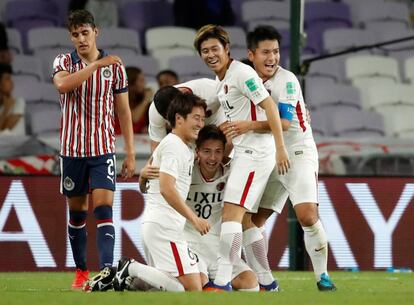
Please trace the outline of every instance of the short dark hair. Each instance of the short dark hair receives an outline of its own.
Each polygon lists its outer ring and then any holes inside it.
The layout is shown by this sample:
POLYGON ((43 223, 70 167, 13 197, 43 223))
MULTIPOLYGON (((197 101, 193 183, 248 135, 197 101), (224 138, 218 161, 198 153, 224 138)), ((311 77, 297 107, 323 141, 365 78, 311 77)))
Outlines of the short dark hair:
POLYGON ((176 126, 176 114, 181 115, 185 120, 188 114, 192 112, 193 108, 200 107, 204 109, 205 113, 207 106, 204 100, 197 96, 191 93, 182 93, 180 91, 171 103, 168 108, 167 115, 167 119, 169 122, 172 129, 176 126))
POLYGON ((71 11, 68 17, 67 23, 67 27, 69 31, 70 31, 79 27, 83 25, 87 25, 88 24, 92 26, 92 28, 96 28, 94 17, 89 11, 82 9, 81 10, 77 10, 71 11))
POLYGON ((280 33, 274 27, 267 25, 259 25, 252 31, 248 32, 246 36, 246 40, 247 48, 252 51, 255 51, 261 41, 268 40, 277 40, 280 46, 282 41, 282 37, 280 33))
POLYGON ((159 80, 159 79, 162 75, 166 74, 164 75, 169 75, 177 79, 178 81, 179 79, 178 75, 175 71, 168 69, 164 69, 166 70, 161 70, 161 71, 157 73, 156 78, 158 82, 159 80))
POLYGON ((135 82, 140 74, 142 73, 142 70, 140 68, 136 67, 129 66, 125 68, 127 74, 128 80, 129 83, 131 84, 135 83, 135 82))
POLYGON ((199 132, 198 137, 196 141, 196 148, 200 148, 203 143, 208 140, 218 140, 222 142, 224 147, 226 144, 227 140, 223 132, 215 125, 211 124, 209 125, 205 125, 199 132))
POLYGON ((209 24, 200 28, 196 34, 196 36, 194 42, 194 46, 198 53, 201 54, 201 45, 204 41, 209 39, 212 38, 218 39, 219 41, 223 46, 224 47, 228 44, 230 44, 230 39, 228 34, 224 29, 224 28, 218 25, 209 24))
POLYGON ((0 63, 0 77, 4 76, 2 75, 5 74, 11 74, 13 73, 12 66, 8 64, 0 63))
POLYGON ((167 114, 168 108, 171 103, 180 92, 180 90, 175 87, 171 86, 167 86, 162 88, 161 88, 155 93, 153 101, 156 108, 160 115, 165 119, 167 119, 167 114))

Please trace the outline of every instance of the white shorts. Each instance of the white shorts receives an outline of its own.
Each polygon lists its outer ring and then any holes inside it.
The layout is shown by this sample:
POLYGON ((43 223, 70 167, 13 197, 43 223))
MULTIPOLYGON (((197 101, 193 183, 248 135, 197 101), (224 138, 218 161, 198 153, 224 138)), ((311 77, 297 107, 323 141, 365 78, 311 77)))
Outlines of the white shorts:
POLYGON ((305 149, 290 153, 289 155, 291 167, 286 175, 279 175, 276 169, 271 173, 260 203, 260 207, 273 210, 281 214, 281 212, 288 198, 289 198, 293 206, 300 203, 318 203, 318 190, 317 186, 318 180, 318 157, 317 152, 313 149, 305 149))
MULTIPOLYGON (((203 242, 188 241, 189 246, 194 253, 198 256, 199 260, 199 268, 200 272, 205 274, 210 280, 214 280, 216 276, 217 270, 217 254, 219 251, 219 237, 210 243, 203 238, 203 242)), ((240 274, 246 271, 252 271, 245 261, 244 262, 241 258, 237 258, 233 265, 232 280, 240 274)))
POLYGON ((145 222, 142 226, 142 235, 145 253, 148 265, 152 266, 160 270, 168 273, 175 277, 193 273, 199 273, 197 258, 190 250, 186 241, 184 240, 182 232, 168 228, 166 228, 157 223, 145 222))
POLYGON ((231 162, 230 174, 225 188, 224 197, 224 202, 236 204, 245 208, 250 212, 256 212, 269 177, 275 165, 275 155, 273 154, 265 158, 256 159, 251 155, 247 153, 239 153, 237 152, 234 159, 231 162))

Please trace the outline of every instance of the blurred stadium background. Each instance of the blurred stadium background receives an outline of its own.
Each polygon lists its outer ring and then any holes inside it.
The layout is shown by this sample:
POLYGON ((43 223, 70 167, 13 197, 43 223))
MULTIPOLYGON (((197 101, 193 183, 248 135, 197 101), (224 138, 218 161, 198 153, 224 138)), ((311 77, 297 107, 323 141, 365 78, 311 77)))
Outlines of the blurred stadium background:
MULTIPOLYGON (((330 242, 330 269, 351 270, 409 270, 414 268, 414 244, 410 227, 414 220, 414 68, 414 34, 412 14, 414 5, 412 1, 380 0, 304 1, 303 35, 291 43, 291 25, 301 20, 290 10, 297 8, 298 0, 284 1, 231 0, 227 1, 212 1, 211 14, 205 20, 222 23, 229 32, 232 44, 231 55, 238 60, 246 57, 245 33, 259 24, 273 24, 283 35, 281 53, 283 65, 297 72, 304 84, 305 100, 311 112, 312 125, 320 156, 320 211, 330 242), (301 41, 300 58, 289 58, 301 41), (228 3, 221 18, 219 3, 228 3), (412 37, 404 41, 381 45, 385 42, 412 37)), ((51 81, 52 61, 57 54, 73 50, 67 30, 64 26, 69 5, 75 0, 0 0, 0 20, 6 26, 9 46, 15 56, 12 62, 15 83, 14 96, 26 100, 23 127, 19 134, 0 133, 0 271, 53 271, 68 270, 74 266, 66 234, 65 199, 59 193, 59 165, 58 161, 60 109, 58 95, 51 81)), ((97 46, 120 56, 126 65, 140 67, 144 72, 148 86, 157 89, 155 77, 160 70, 168 68, 177 72, 181 81, 213 76, 197 56, 192 46, 197 23, 205 21, 190 4, 197 1, 150 0, 90 1, 87 5, 94 10, 101 30, 97 46)), ((145 198, 138 190, 136 179, 119 183, 115 198, 114 221, 118 223, 115 256, 128 255, 143 261, 139 226, 145 198)), ((286 209, 282 215, 272 218, 266 229, 270 240, 269 256, 272 269, 308 269, 309 265, 300 242, 300 231, 288 226, 291 219, 286 209)), ((137 174, 151 152, 147 134, 137 134, 135 138, 137 157, 137 174)), ((91 242, 88 250, 92 269, 97 268, 95 245, 91 242)), ((117 143, 117 160, 123 159, 123 145, 121 137, 117 143)), ((90 230, 89 239, 94 240, 94 230, 90 230)))

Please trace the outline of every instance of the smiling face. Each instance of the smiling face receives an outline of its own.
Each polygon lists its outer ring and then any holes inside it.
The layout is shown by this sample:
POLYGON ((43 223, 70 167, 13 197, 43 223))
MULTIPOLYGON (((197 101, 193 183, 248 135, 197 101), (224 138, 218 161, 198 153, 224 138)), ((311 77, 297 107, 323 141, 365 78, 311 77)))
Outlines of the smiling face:
POLYGON ((176 125, 175 129, 181 134, 184 141, 187 142, 193 142, 197 139, 199 131, 204 127, 205 116, 205 112, 203 108, 197 106, 192 108, 192 111, 185 118, 179 114, 176 114, 176 125))
POLYGON ((276 72, 280 60, 279 45, 278 40, 264 40, 259 42, 255 50, 248 50, 248 58, 253 64, 256 71, 261 78, 265 80, 271 78, 276 72))
POLYGON ((70 36, 71 40, 75 47, 78 54, 85 57, 92 52, 96 51, 96 38, 98 34, 98 29, 89 24, 83 24, 77 27, 72 27, 70 31, 70 36))
POLYGON ((202 58, 205 63, 219 78, 224 77, 225 72, 227 69, 228 64, 230 59, 229 54, 229 44, 223 45, 217 38, 210 38, 203 41, 200 46, 200 54, 202 58))
POLYGON ((204 177, 213 177, 216 173, 222 162, 224 155, 224 144, 221 140, 215 139, 208 139, 203 142, 196 150, 199 162, 200 169, 204 177))

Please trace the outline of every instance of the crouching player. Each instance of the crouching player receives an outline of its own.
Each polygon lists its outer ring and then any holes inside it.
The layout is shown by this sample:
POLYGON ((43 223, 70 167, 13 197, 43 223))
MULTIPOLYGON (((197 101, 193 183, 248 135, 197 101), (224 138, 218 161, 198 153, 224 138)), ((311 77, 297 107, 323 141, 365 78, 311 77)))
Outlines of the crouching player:
MULTIPOLYGON (((188 242, 192 254, 198 261, 199 269, 202 275, 203 284, 207 283, 203 289, 209 291, 210 281, 214 280, 217 269, 217 255, 219 246, 220 238, 221 215, 223 204, 223 192, 227 181, 229 170, 229 165, 223 165, 224 150, 226 139, 223 133, 214 125, 207 125, 200 131, 196 144, 197 160, 194 164, 191 184, 187 199, 187 204, 197 216, 208 221, 211 229, 208 234, 201 236, 189 222, 186 223, 184 233, 185 238, 188 242)), ((237 259, 234 265, 231 285, 233 289, 241 291, 259 291, 259 287, 256 276, 242 259, 237 259)), ((129 275, 134 278, 128 280, 129 286, 128 288, 132 290, 143 290, 142 279, 143 281, 143 270, 139 273, 139 263, 134 262, 129 268, 129 275)), ((155 166, 147 166, 141 171, 140 180, 141 191, 145 191, 147 178, 152 180, 158 176, 159 168, 155 166)), ((156 286, 165 285, 165 280, 160 278, 160 282, 151 285, 156 286)))

